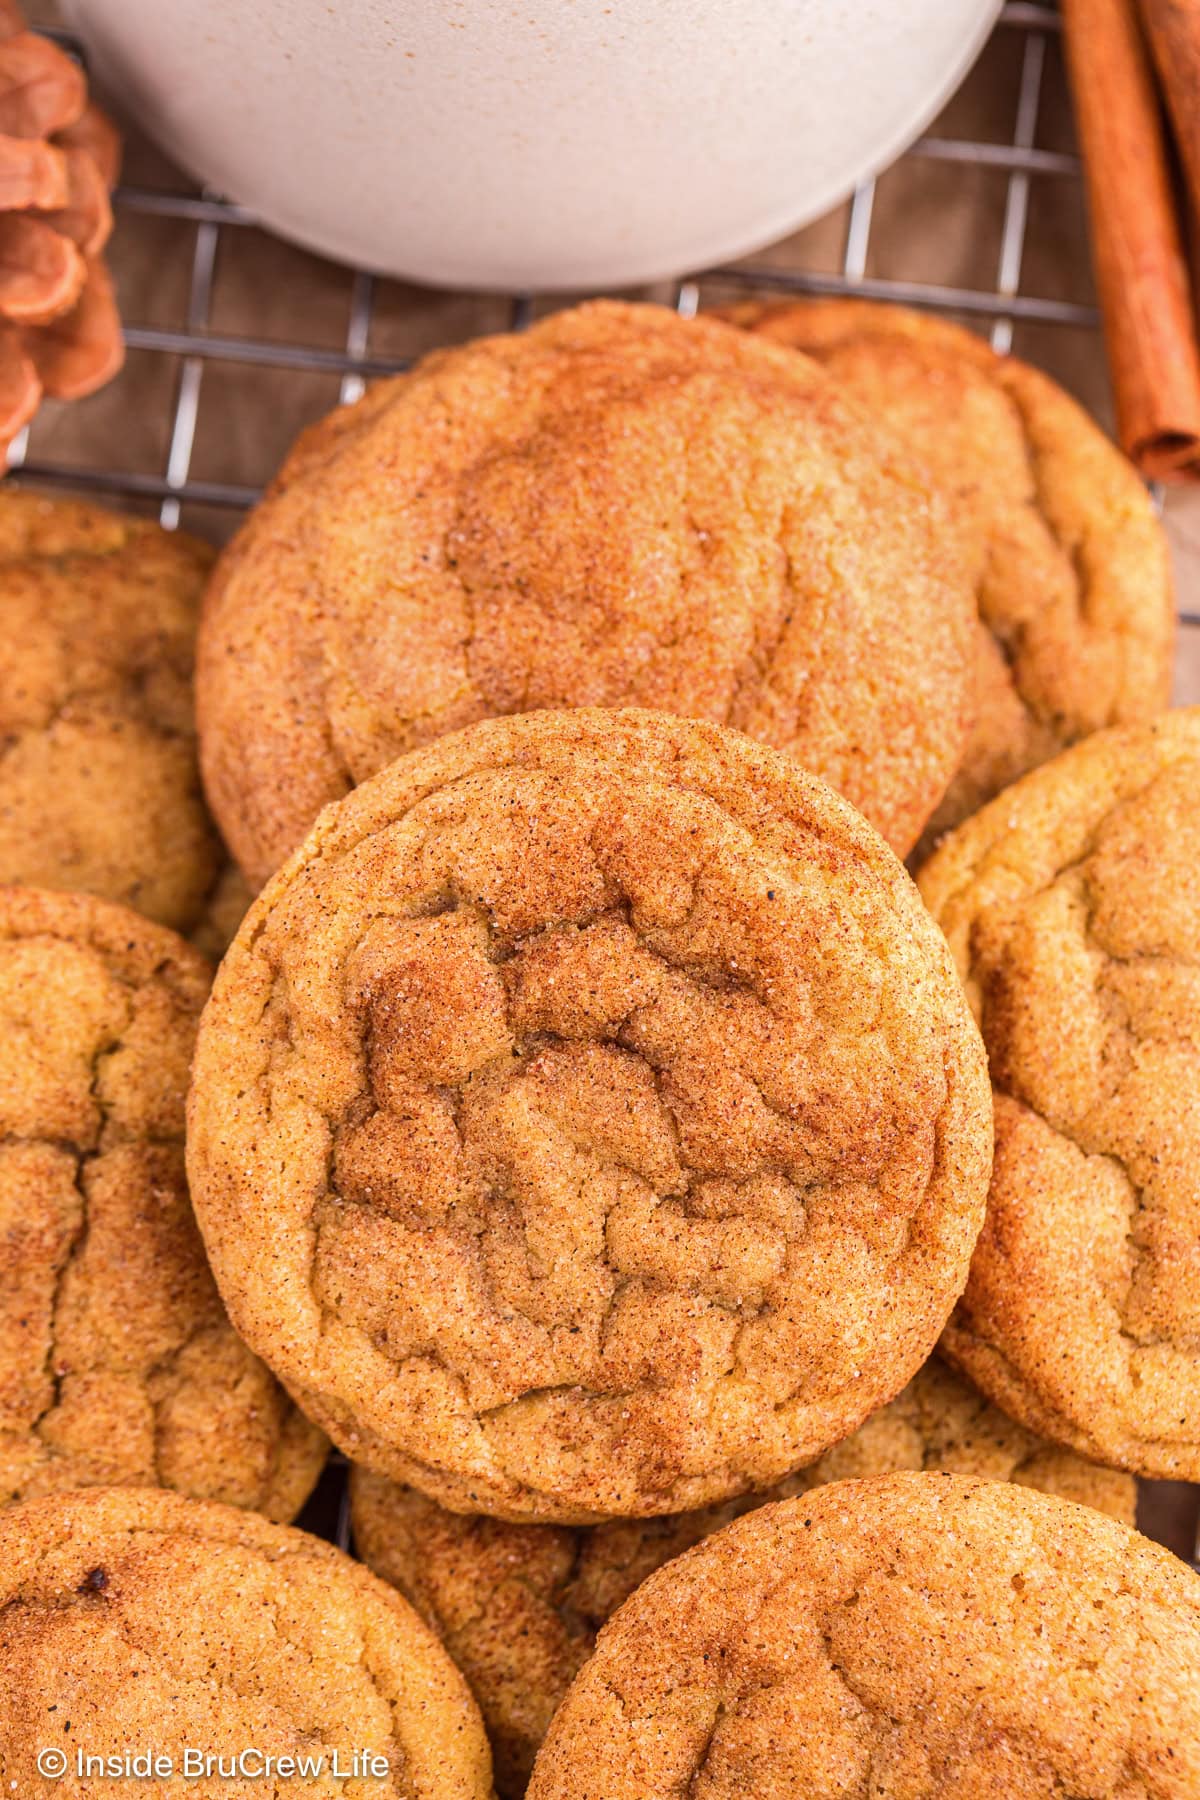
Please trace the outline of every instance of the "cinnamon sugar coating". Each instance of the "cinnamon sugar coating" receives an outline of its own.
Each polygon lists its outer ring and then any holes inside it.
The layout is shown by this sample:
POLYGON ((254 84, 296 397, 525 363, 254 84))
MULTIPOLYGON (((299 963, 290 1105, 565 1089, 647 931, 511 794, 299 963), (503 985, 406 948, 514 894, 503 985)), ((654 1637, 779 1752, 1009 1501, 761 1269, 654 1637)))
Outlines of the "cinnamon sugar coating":
POLYGON ((986 1218, 964 1296, 946 1332, 945 1349, 993 1399, 1031 1428, 1086 1455, 1152 1477, 1200 1480, 1200 915, 1196 871, 1200 850, 1200 708, 1169 713, 1154 725, 1097 734, 1021 781, 951 836, 921 874, 923 895, 951 942, 987 1045, 996 1101, 996 1158, 986 1218))
POLYGON ((490 1800, 492 1789, 486 1740, 470 1694, 436 1639, 398 1595, 328 1543, 237 1510, 164 1493, 108 1488, 57 1496, 0 1512, 0 1770, 5 1790, 36 1797, 133 1791, 151 1800, 266 1792, 275 1800, 333 1800, 333 1796, 371 1794, 378 1800, 490 1800), (173 1776, 75 1776, 76 1756, 121 1758, 148 1752, 172 1761, 173 1776), (187 1775, 188 1751, 228 1759, 257 1752, 245 1777, 187 1775), (316 1760, 320 1774, 264 1774, 266 1758, 316 1760), (65 1780, 42 1778, 37 1758, 47 1748, 64 1753, 65 1780), (388 1772, 346 1777, 347 1764, 364 1751, 386 1763, 388 1772))
POLYGON ((897 1392, 927 1357, 964 1279, 987 1184, 992 1129, 983 1054, 946 949, 896 858, 851 807, 789 760, 717 727, 641 712, 576 711, 486 722, 404 757, 329 810, 251 910, 219 973, 200 1033, 189 1111, 189 1175, 216 1278, 239 1330, 350 1456, 464 1510, 572 1522, 679 1511, 769 1483, 821 1453, 897 1392))
POLYGON ((1116 1800, 1191 1800, 1200 1787, 1200 1580, 1170 1553, 1098 1513, 1018 1486, 931 1473, 832 1484, 812 1494, 756 1510, 651 1576, 608 1624, 554 1719, 528 1789, 529 1800, 788 1800, 801 1795, 866 1800, 885 1794, 932 1800, 1046 1800, 1050 1794, 1116 1800))
POLYGON ((356 1549, 373 1570, 399 1588, 439 1633, 476 1695, 492 1742, 498 1791, 508 1800, 521 1800, 541 1740, 573 1677, 594 1649, 598 1630, 652 1572, 756 1506, 791 1497, 833 1481, 908 1470, 946 1471, 1014 1482, 1096 1507, 1129 1526, 1134 1523, 1136 1489, 1132 1477, 1096 1466, 1029 1435, 935 1357, 897 1398, 817 1462, 766 1492, 690 1513, 649 1520, 614 1521, 592 1528, 529 1526, 452 1513, 415 1491, 358 1468, 351 1475, 352 1517, 356 1549))
POLYGON ((89 892, 124 904, 187 935, 200 924, 226 859, 201 794, 192 703, 192 672, 197 614, 213 553, 194 538, 100 508, 6 489, 0 499, 0 880, 89 892))
POLYGON ((206 786, 222 831, 252 885, 259 886, 301 839, 320 808, 410 748, 487 716, 569 706, 649 706, 730 725, 793 755, 857 804, 901 853, 908 852, 959 762, 966 737, 973 605, 943 518, 911 456, 861 415, 817 366, 713 321, 684 321, 666 308, 597 303, 553 315, 524 334, 493 337, 436 353, 308 431, 221 561, 205 607, 198 659, 198 705, 206 786))
POLYGON ((1012 356, 999 356, 973 331, 897 306, 841 299, 778 303, 747 302, 724 315, 744 327, 817 358, 872 418, 887 422, 944 499, 978 605, 972 729, 964 758, 925 835, 926 847, 1018 777, 1093 730, 1147 720, 1169 703, 1175 618, 1166 540, 1141 477, 1085 411, 1047 376, 1012 356))
POLYGON ((0 887, 0 1505, 71 1487, 114 1483, 159 1485, 291 1518, 315 1483, 328 1446, 231 1328, 209 1272, 188 1197, 184 1168, 184 1098, 197 1021, 211 973, 183 941, 126 910, 85 896, 0 887))

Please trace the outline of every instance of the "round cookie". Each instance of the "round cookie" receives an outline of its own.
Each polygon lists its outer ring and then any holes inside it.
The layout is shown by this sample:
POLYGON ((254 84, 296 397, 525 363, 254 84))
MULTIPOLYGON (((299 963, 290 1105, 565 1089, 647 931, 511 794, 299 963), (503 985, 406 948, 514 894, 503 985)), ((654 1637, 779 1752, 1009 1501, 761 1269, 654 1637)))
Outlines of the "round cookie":
POLYGON ((651 1576, 609 1623, 552 1722, 529 1785, 528 1800, 727 1800, 755 1797, 904 1795, 925 1800, 1044 1800, 1059 1794, 1094 1800, 1190 1800, 1200 1789, 1200 1581, 1170 1553, 1096 1512, 1016 1486, 930 1473, 845 1482, 753 1512, 651 1576))
POLYGON ((1166 541, 1143 481, 1086 412, 1045 375, 1012 357, 998 356, 974 332, 908 309, 853 300, 744 304, 724 315, 740 325, 817 358, 873 417, 886 422, 925 471, 957 529, 979 608, 973 730, 964 759, 925 835, 927 845, 1014 780, 1083 736, 1103 727, 1146 721, 1169 703, 1175 616, 1166 541))
POLYGON ((936 1359, 927 1364, 900 1395, 816 1463, 764 1493, 692 1513, 645 1521, 616 1521, 592 1528, 525 1526, 451 1513, 418 1493, 359 1468, 351 1473, 351 1505, 356 1549, 374 1571, 397 1586, 437 1631, 476 1695, 491 1739, 499 1794, 517 1800, 524 1792, 538 1747, 574 1675, 593 1650, 598 1629, 654 1570, 752 1508, 838 1480, 908 1470, 941 1470, 1011 1481, 1092 1505, 1132 1526, 1137 1492, 1132 1477, 1104 1469, 1032 1438, 936 1359))
POLYGON ((945 1336, 946 1351, 992 1398, 1030 1427, 1093 1458, 1155 1477, 1200 1480, 1200 907, 1195 871, 1200 853, 1200 709, 1187 709, 1149 726, 1097 734, 1026 778, 953 834, 922 872, 922 892, 950 940, 987 1044, 995 1096, 996 1157, 987 1214, 965 1294, 945 1336))
POLYGON ((122 908, 88 897, 0 887, 0 1505, 91 1483, 157 1484, 291 1518, 310 1493, 328 1446, 231 1328, 207 1265, 188 1197, 184 1168, 184 1099, 196 1027, 211 971, 181 939, 122 908))
POLYGON ((227 842, 255 888, 301 840, 321 807, 414 746, 488 716, 570 706, 647 706, 731 725, 795 756, 855 802, 902 854, 910 849, 959 762, 966 739, 974 606, 942 517, 911 457, 875 429, 816 366, 714 321, 684 321, 669 309, 602 302, 554 315, 529 330, 436 353, 302 436, 273 487, 223 556, 206 601, 198 654, 197 699, 206 787, 227 842))
POLYGON ((949 955, 901 865, 854 809, 791 761, 721 728, 645 712, 583 711, 488 721, 408 755, 331 808, 251 910, 220 971, 200 1031, 189 1109, 189 1165, 194 1201, 219 1285, 238 1329, 348 1454, 461 1510, 569 1522, 678 1511, 768 1483, 819 1454, 896 1393, 926 1358, 964 1280, 985 1197, 992 1131, 985 1061, 949 955))
POLYGON ((213 559, 208 546, 153 524, 78 503, 54 501, 6 487, 0 493, 0 842, 0 881, 82 891, 124 904, 186 935, 201 923, 225 858, 204 803, 197 761, 192 694, 194 643, 201 594, 213 559))
POLYGON ((327 1543, 244 1512, 163 1493, 113 1488, 55 1496, 0 1513, 0 1768, 5 1790, 36 1798, 133 1789, 148 1800, 266 1792, 274 1798, 371 1793, 380 1800, 490 1800, 489 1750, 467 1687, 432 1633, 397 1594, 327 1543), (126 1759, 149 1753, 169 1763, 150 1778, 78 1775, 78 1757, 126 1759), (266 1760, 301 1756, 320 1774, 275 1770, 266 1760), (224 1759, 208 1778, 187 1762, 188 1753, 224 1759), (62 1783, 42 1775, 53 1751, 61 1755, 62 1783), (239 1778, 232 1758, 257 1757, 239 1778), (362 1772, 345 1779, 357 1755, 362 1772))

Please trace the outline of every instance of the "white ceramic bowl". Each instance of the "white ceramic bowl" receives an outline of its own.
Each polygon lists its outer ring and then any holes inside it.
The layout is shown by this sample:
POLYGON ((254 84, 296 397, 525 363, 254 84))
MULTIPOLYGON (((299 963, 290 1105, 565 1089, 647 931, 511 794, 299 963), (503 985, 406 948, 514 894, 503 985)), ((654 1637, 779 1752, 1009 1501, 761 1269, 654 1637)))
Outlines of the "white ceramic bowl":
POLYGON ((67 0, 67 14, 88 45, 97 73, 180 163, 284 235, 337 258, 426 283, 507 290, 613 288, 707 267, 758 248, 818 215, 900 151, 932 117, 976 57, 1001 0, 336 0, 67 0))

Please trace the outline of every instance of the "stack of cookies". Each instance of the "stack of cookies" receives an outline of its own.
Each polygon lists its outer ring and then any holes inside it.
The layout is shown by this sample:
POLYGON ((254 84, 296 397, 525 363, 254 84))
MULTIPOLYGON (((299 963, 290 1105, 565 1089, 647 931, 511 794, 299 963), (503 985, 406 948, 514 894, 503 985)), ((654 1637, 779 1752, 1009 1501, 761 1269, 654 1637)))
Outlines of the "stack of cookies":
POLYGON ((310 429, 211 575, 203 548, 92 509, 0 496, 1 722, 0 1147, 0 1771, 19 1792, 101 1794, 114 1773, 206 1800, 268 1776, 277 1792, 546 1800, 991 1796, 1193 1800, 1200 1794, 1200 1583, 1134 1528, 1136 1475, 1200 1481, 1200 1154, 1200 711, 1167 713, 1174 613, 1162 535, 1137 476, 1054 384, 955 329, 865 304, 749 306, 718 319, 601 302, 431 357, 310 429), (357 1564, 289 1525, 315 1482, 330 1438, 348 1461, 357 1564))

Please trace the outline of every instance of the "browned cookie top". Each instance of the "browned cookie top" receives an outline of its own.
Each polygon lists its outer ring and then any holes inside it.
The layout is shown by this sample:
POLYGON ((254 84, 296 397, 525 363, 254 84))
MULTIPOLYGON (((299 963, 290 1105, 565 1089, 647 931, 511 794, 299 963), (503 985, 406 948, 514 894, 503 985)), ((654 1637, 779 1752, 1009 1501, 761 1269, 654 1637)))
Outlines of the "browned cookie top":
POLYGON ((1200 1479, 1200 859, 1200 709, 1188 709, 1150 726, 1098 734, 1022 781, 951 836, 921 876, 924 896, 950 939, 987 1043, 996 1098, 996 1160, 987 1217, 964 1298, 946 1335, 946 1348, 991 1396, 1033 1428, 1096 1458, 1152 1476, 1200 1479))
POLYGON ((983 1054, 946 949, 894 855, 844 801, 789 760, 720 728, 642 712, 583 711, 486 722, 404 757, 330 810, 252 909, 219 974, 200 1034, 190 1108, 189 1157, 193 1194, 218 1281, 238 1328, 350 1455, 466 1510, 576 1522, 698 1505, 774 1479, 819 1454, 901 1387, 927 1355, 964 1279, 985 1193, 992 1131, 983 1054))
POLYGON ((893 1794, 920 1800, 1133 1800, 1193 1800, 1200 1787, 1200 1581, 1167 1551, 1096 1512, 1021 1487, 934 1474, 905 1474, 836 1484, 751 1513, 651 1576, 606 1627, 550 1727, 529 1788, 529 1800, 770 1800, 819 1795, 858 1800, 893 1794))
POLYGON ((97 1483, 160 1484, 289 1518, 300 1508, 324 1461, 325 1443, 232 1330, 214 1285, 189 1203, 184 1170, 184 1099, 196 1027, 211 975, 206 965, 175 935, 105 901, 22 888, 0 888, 0 1505, 53 1490, 97 1483))
POLYGON ((487 1800, 492 1793, 487 1745, 467 1688, 434 1637, 398 1595, 327 1543, 234 1509, 162 1493, 114 1489, 57 1496, 0 1512, 0 1772, 4 1792, 42 1800, 58 1795, 137 1794, 155 1800, 264 1793, 274 1800, 372 1795, 378 1800, 487 1800), (77 1775, 77 1756, 128 1758, 148 1752, 171 1760, 172 1776, 77 1775), (187 1752, 227 1759, 257 1753, 247 1775, 187 1775, 187 1752), (264 1759, 306 1757, 320 1774, 271 1774, 264 1759), (364 1752, 387 1764, 387 1773, 337 1774, 364 1752), (66 1779, 46 1778, 47 1759, 55 1751, 66 1760, 66 1779))
POLYGON ((84 891, 124 904, 185 934, 200 923, 224 858, 200 791, 192 702, 194 640, 201 592, 213 557, 207 546, 149 523, 77 503, 54 501, 6 488, 0 494, 0 880, 84 891))
POLYGON ((879 435, 818 367, 713 321, 684 321, 666 308, 599 303, 554 315, 525 334, 490 338, 433 355, 303 436, 266 499, 225 554, 206 603, 197 673, 205 780, 219 821, 247 876, 258 886, 304 835, 319 808, 409 748, 486 716, 568 706, 649 706, 729 724, 794 755, 855 802, 902 854, 911 847, 960 759, 966 733, 973 603, 939 513, 911 456, 879 435))
POLYGON ((1131 1476, 1100 1468, 1029 1435, 936 1359, 926 1365, 898 1397, 817 1462, 766 1492, 691 1513, 578 1528, 520 1525, 450 1512, 422 1495, 362 1469, 353 1471, 351 1491, 355 1546, 374 1571, 398 1586, 438 1631, 475 1693, 491 1738, 498 1791, 519 1800, 550 1720, 607 1619, 654 1570, 756 1506, 804 1492, 830 1481, 910 1470, 947 1470, 991 1480, 1009 1480, 1097 1507, 1132 1526, 1136 1486, 1131 1476))
POLYGON ((1014 358, 998 356, 970 330, 907 309, 850 299, 747 304, 725 315, 738 323, 818 359, 872 416, 888 423, 948 503, 978 602, 974 727, 964 760, 931 824, 928 841, 972 812, 1007 784, 1082 736, 1106 726, 1145 720, 1167 705, 1170 689, 1174 616, 1166 540, 1139 475, 1084 411, 1049 378, 1014 358))

